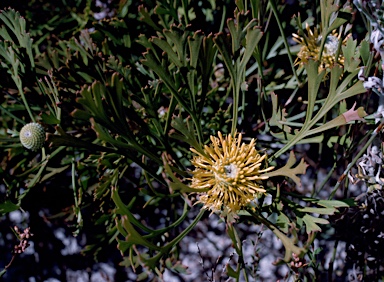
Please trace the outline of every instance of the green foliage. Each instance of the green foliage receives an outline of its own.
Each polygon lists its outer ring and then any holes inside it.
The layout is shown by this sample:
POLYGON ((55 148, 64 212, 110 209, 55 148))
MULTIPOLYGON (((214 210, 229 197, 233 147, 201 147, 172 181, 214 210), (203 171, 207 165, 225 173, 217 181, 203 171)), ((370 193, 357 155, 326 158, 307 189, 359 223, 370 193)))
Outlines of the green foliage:
MULTIPOLYGON (((234 11, 227 11, 227 2, 177 0, 173 1, 143 1, 140 5, 129 0, 110 7, 114 16, 95 19, 93 1, 75 1, 73 10, 61 12, 45 22, 39 22, 32 12, 24 18, 14 8, 0 11, 0 88, 5 95, 0 102, 0 145, 3 162, 0 168, 6 192, 0 199, 0 214, 4 215, 22 208, 34 188, 51 187, 63 177, 70 178, 59 187, 71 190, 70 206, 59 207, 65 212, 55 215, 68 221, 75 236, 84 232, 85 225, 98 230, 98 242, 89 244, 84 251, 98 255, 104 243, 116 245, 122 256, 122 265, 138 271, 138 279, 146 279, 152 275, 161 276, 165 269, 178 273, 188 273, 177 257, 179 244, 205 216, 205 210, 194 204, 197 194, 206 192, 207 188, 195 189, 190 187, 192 148, 201 155, 210 158, 204 147, 218 131, 235 136, 236 132, 243 132, 244 139, 257 137, 261 139, 256 150, 264 150, 273 155, 261 165, 276 167, 258 179, 267 192, 254 200, 239 215, 240 219, 269 228, 282 242, 286 253, 280 263, 290 263, 293 254, 302 259, 309 256, 312 268, 316 266, 315 259, 316 252, 309 252, 318 233, 330 226, 330 216, 353 204, 345 199, 333 200, 339 183, 326 199, 317 194, 325 185, 304 195, 300 192, 301 178, 308 167, 303 158, 297 163, 296 145, 309 143, 321 146, 344 146, 342 154, 333 159, 333 169, 352 153, 358 139, 352 132, 363 119, 363 108, 348 110, 351 99, 360 101, 359 95, 367 91, 357 76, 362 64, 370 68, 374 58, 367 41, 358 42, 350 37, 342 43, 347 34, 345 30, 351 17, 351 7, 337 7, 332 0, 320 1, 321 36, 319 57, 309 58, 300 71, 292 60, 297 47, 289 45, 286 30, 291 20, 280 16, 285 6, 271 1, 235 1, 234 11), (38 152, 24 149, 16 138, 23 125, 31 122, 40 122, 47 134, 44 147, 38 152), (336 55, 344 55, 344 63, 319 72, 320 61, 327 38, 338 27, 341 35, 336 55), (347 126, 345 139, 339 140, 338 131, 347 126), (272 196, 272 203, 264 204, 267 194, 272 196), (206 31, 198 29, 199 24, 209 26, 206 31), (298 94, 303 102, 292 103, 298 94), (261 137, 267 137, 273 141, 264 142, 261 137), (61 31, 63 23, 70 26, 61 31), (352 119, 347 119, 345 114, 352 114, 352 119)), ((238 256, 235 269, 227 264, 227 275, 238 280, 249 275, 243 261, 243 235, 238 233, 236 223, 226 217, 227 233, 238 256)), ((304 34, 300 16, 296 20, 299 35, 304 34)), ((42 9, 48 13, 50 5, 46 4, 42 9)))

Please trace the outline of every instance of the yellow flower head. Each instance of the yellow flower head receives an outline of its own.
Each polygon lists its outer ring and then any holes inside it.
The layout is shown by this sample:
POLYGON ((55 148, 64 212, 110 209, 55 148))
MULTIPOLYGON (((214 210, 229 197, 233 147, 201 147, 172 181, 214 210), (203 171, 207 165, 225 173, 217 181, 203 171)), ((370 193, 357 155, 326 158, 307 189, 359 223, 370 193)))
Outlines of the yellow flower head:
MULTIPOLYGON (((321 45, 322 37, 319 33, 318 29, 315 27, 313 33, 308 24, 306 26, 307 34, 302 37, 296 34, 293 34, 293 39, 302 46, 297 56, 295 63, 295 65, 299 65, 301 66, 305 63, 307 63, 309 59, 318 60, 321 45)), ((342 65, 344 62, 344 56, 340 53, 337 60, 336 55, 340 38, 340 37, 335 30, 330 34, 328 35, 325 42, 323 51, 319 67, 319 72, 325 69, 328 69, 337 63, 342 65)), ((342 44, 346 44, 346 38, 342 44)))
POLYGON ((239 133, 237 138, 233 137, 229 135, 224 138, 220 132, 218 132, 219 138, 212 136, 210 138, 212 143, 208 146, 204 146, 204 155, 191 148, 192 152, 196 153, 191 162, 195 167, 192 180, 191 188, 200 189, 207 189, 208 191, 200 194, 199 202, 204 204, 203 208, 216 212, 228 215, 235 214, 243 207, 266 191, 260 184, 260 180, 269 178, 261 174, 274 168, 270 167, 264 169, 260 169, 262 162, 266 157, 266 155, 261 156, 255 148, 255 138, 248 144, 242 143, 242 135, 239 133))

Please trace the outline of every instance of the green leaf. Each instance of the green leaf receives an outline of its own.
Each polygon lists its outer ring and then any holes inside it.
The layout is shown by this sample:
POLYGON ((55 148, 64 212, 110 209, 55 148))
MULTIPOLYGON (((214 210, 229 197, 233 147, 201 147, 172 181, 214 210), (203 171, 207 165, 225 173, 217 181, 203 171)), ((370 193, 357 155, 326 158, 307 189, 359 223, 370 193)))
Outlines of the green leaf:
POLYGON ((230 277, 232 277, 236 279, 237 280, 239 279, 240 275, 240 273, 235 271, 229 264, 226 265, 227 275, 230 277))
POLYGON ((319 88, 322 81, 324 80, 325 73, 324 69, 322 72, 318 73, 319 62, 313 60, 309 60, 307 64, 304 65, 307 72, 308 78, 308 104, 306 114, 306 119, 305 121, 306 123, 310 121, 312 117, 319 88))
MULTIPOLYGON (((128 251, 126 250, 129 250, 132 246, 133 245, 129 242, 123 240, 117 239, 118 244, 117 245, 118 250, 120 251, 122 255, 128 251)), ((122 232, 119 233, 123 234, 122 232)))
POLYGON ((107 95, 107 97, 106 97, 108 101, 112 107, 113 111, 116 115, 117 116, 119 121, 124 120, 123 111, 123 80, 119 77, 119 73, 116 72, 112 74, 111 81, 111 86, 114 91, 115 92, 111 95, 107 95))
POLYGON ((227 50, 231 50, 231 46, 226 35, 222 33, 217 33, 219 34, 216 34, 213 40, 218 49, 227 68, 231 77, 236 77, 236 73, 233 64, 233 59, 231 53, 227 50))
POLYGON ((7 200, 2 203, 0 203, 0 214, 3 215, 8 213, 19 209, 20 207, 20 206, 13 203, 9 200, 7 200))
MULTIPOLYGON (((320 130, 316 131, 316 124, 336 105, 341 101, 354 96, 358 94, 366 92, 364 87, 362 81, 357 81, 351 86, 352 81, 356 79, 359 69, 355 69, 345 77, 342 77, 343 71, 342 66, 336 65, 331 69, 331 75, 328 95, 320 108, 314 117, 312 118, 316 103, 320 85, 323 79, 325 73, 324 69, 319 75, 318 70, 318 63, 310 59, 305 66, 308 76, 308 103, 305 121, 300 130, 295 130, 295 134, 288 135, 288 141, 286 145, 273 155, 272 159, 278 157, 285 152, 290 149, 293 145, 297 144, 309 135, 320 132, 320 130), (341 78, 342 78, 340 85, 339 83, 341 78)), ((329 125, 326 124, 321 127, 327 129, 329 125)))
POLYGON ((301 184, 300 178, 296 175, 301 174, 305 174, 307 165, 304 161, 303 157, 300 162, 296 167, 292 168, 293 166, 296 162, 296 158, 293 151, 291 151, 290 154, 289 158, 285 166, 279 169, 269 172, 263 174, 263 176, 271 177, 278 176, 286 176, 290 178, 295 182, 297 186, 300 186, 301 184))
POLYGON ((364 110, 363 107, 359 107, 356 111, 355 108, 356 102, 351 109, 350 109, 346 112, 329 121, 324 124, 317 127, 308 131, 307 134, 308 135, 316 134, 339 126, 345 125, 349 122, 356 121, 360 121, 367 115, 364 110))
MULTIPOLYGON (((300 140, 295 142, 295 144, 305 144, 316 143, 320 143, 323 141, 324 137, 324 135, 323 134, 312 137, 309 137, 304 139, 300 139, 300 140)), ((272 132, 270 132, 272 136, 285 142, 292 140, 294 140, 296 135, 283 132, 275 133, 271 131, 272 132)))
POLYGON ((46 159, 39 163, 39 165, 35 168, 39 168, 38 172, 34 175, 32 179, 26 184, 26 187, 31 188, 35 186, 36 184, 40 182, 41 177, 46 168, 46 166, 48 163, 48 159, 46 159))
POLYGON ((247 64, 260 40, 262 38, 263 34, 259 27, 253 27, 252 29, 250 28, 247 29, 245 38, 246 40, 246 47, 240 63, 239 69, 245 71, 247 64))
POLYGON ((307 234, 310 234, 312 232, 321 231, 321 228, 316 224, 329 224, 329 221, 325 219, 321 218, 319 218, 306 214, 305 214, 303 218, 302 218, 306 226, 306 230, 307 234))
POLYGON ((184 274, 190 274, 190 271, 188 271, 188 267, 178 262, 178 263, 171 268, 172 271, 177 273, 184 274))
POLYGON ((172 42, 173 43, 173 47, 177 54, 178 58, 182 64, 182 66, 186 66, 187 58, 187 41, 188 37, 190 34, 190 32, 185 31, 180 28, 177 26, 173 25, 170 30, 164 30, 163 32, 168 42, 172 42))
POLYGON ((69 166, 69 165, 58 168, 54 168, 48 167, 45 169, 49 172, 45 174, 44 175, 41 179, 40 182, 43 182, 56 175, 57 174, 59 174, 66 170, 69 166))
POLYGON ((82 97, 77 99, 77 102, 81 104, 85 107, 86 107, 92 116, 98 115, 98 103, 99 105, 101 104, 101 100, 100 97, 95 97, 95 102, 92 96, 91 87, 85 85, 80 91, 80 93, 82 97))
POLYGON ((100 179, 94 191, 94 195, 95 199, 99 199, 105 196, 110 192, 110 188, 112 187, 112 183, 117 183, 118 176, 120 171, 118 170, 120 169, 114 169, 112 173, 103 175, 100 179))
POLYGON ((236 0, 235 3, 237 7, 239 10, 239 11, 244 12, 244 5, 243 0, 236 0))
POLYGON ((138 233, 129 220, 127 215, 122 215, 121 218, 122 225, 126 231, 127 231, 128 235, 126 238, 126 243, 127 245, 125 247, 129 246, 129 248, 134 245, 138 244, 147 247, 152 250, 160 251, 162 249, 161 248, 151 243, 138 233))
POLYGON ((137 281, 143 281, 148 278, 148 273, 144 272, 143 272, 137 275, 137 281))
MULTIPOLYGON (((268 47, 268 55, 266 56, 266 60, 276 57, 279 54, 283 53, 282 51, 278 52, 278 50, 284 43, 284 39, 280 36, 279 36, 274 44, 270 49, 268 47)), ((292 49, 291 50, 292 52, 292 49)))
POLYGON ((298 209, 298 211, 303 212, 309 213, 313 213, 327 215, 332 215, 338 210, 336 210, 333 208, 325 208, 307 207, 303 207, 305 208, 298 209))
POLYGON ((345 58, 344 61, 344 67, 345 71, 351 72, 355 70, 359 66, 360 62, 358 58, 359 54, 359 50, 357 48, 356 50, 357 43, 358 42, 351 37, 350 36, 347 40, 346 45, 342 45, 342 52, 345 58))
POLYGON ((326 28, 326 36, 330 31, 328 30, 330 18, 332 14, 336 12, 338 9, 338 7, 335 3, 334 5, 334 0, 324 0, 320 2, 321 18, 321 22, 324 28, 325 30, 326 28))
POLYGON ((172 48, 168 42, 160 38, 153 38, 152 40, 154 44, 155 44, 161 48, 168 56, 171 62, 173 62, 178 68, 183 67, 183 62, 181 62, 176 52, 174 52, 172 48))
POLYGON ((118 193, 117 189, 113 187, 112 189, 111 187, 111 196, 114 202, 117 207, 116 213, 126 217, 126 220, 133 223, 136 226, 141 229, 145 232, 151 233, 153 230, 147 227, 138 221, 129 210, 125 204, 122 201, 118 193))
POLYGON ((91 143, 82 139, 74 137, 66 133, 60 126, 56 126, 55 129, 56 129, 58 134, 54 134, 50 133, 47 134, 47 141, 50 145, 50 147, 56 146, 59 147, 64 146, 87 148, 92 150, 99 151, 115 152, 115 150, 110 148, 91 143))
POLYGON ((348 208, 351 205, 344 201, 332 200, 319 200, 315 202, 320 206, 336 208, 344 207, 348 208))
POLYGON ((334 144, 339 144, 349 146, 347 147, 351 146, 352 140, 352 138, 347 136, 348 135, 344 135, 342 136, 333 136, 329 137, 328 142, 327 140, 327 145, 329 148, 333 148, 334 144))
MULTIPOLYGON (((272 113, 271 117, 269 121, 270 126, 276 126, 283 130, 284 132, 289 133, 291 132, 291 128, 285 124, 283 123, 288 121, 286 119, 287 114, 285 108, 281 109, 278 105, 277 95, 273 92, 272 92, 270 96, 271 96, 272 106, 272 113)), ((281 132, 282 138, 278 138, 281 139, 285 138, 286 134, 281 132)))
MULTIPOLYGON (((216 57, 217 52, 217 48, 213 40, 213 35, 212 34, 203 37, 200 51, 199 52, 199 64, 201 72, 202 82, 201 81, 202 93, 200 103, 198 109, 198 113, 201 113, 206 105, 205 98, 208 94, 209 90, 210 81, 213 70, 213 63, 216 57)), ((193 59, 193 55, 191 50, 191 60, 193 59)))
POLYGON ((144 7, 144 5, 139 5, 138 10, 141 15, 141 16, 140 20, 146 23, 152 27, 155 31, 161 31, 161 28, 152 20, 151 16, 148 12, 147 8, 144 7))
POLYGON ((363 63, 364 66, 367 66, 369 61, 369 59, 371 55, 369 44, 366 40, 362 40, 361 44, 360 45, 360 50, 359 48, 360 53, 363 63))
POLYGON ((234 247, 238 255, 241 255, 242 253, 242 242, 233 224, 227 223, 227 233, 230 238, 231 238, 233 247, 234 247))
POLYGON ((173 180, 169 182, 170 189, 171 187, 173 191, 181 191, 182 193, 189 192, 205 192, 208 190, 205 188, 203 189, 191 188, 180 181, 174 174, 174 173, 168 163, 165 156, 163 154, 163 159, 164 167, 165 171, 170 178, 173 180))
POLYGON ((170 91, 174 96, 179 104, 188 112, 190 112, 189 106, 188 105, 183 97, 181 97, 176 86, 177 85, 173 78, 173 77, 160 63, 154 55, 148 52, 144 54, 144 60, 142 60, 142 64, 146 66, 158 75, 161 80, 163 81, 170 91))
POLYGON ((196 69, 198 61, 202 42, 204 37, 199 34, 197 31, 196 33, 194 33, 193 37, 188 37, 188 43, 190 55, 190 65, 192 68, 196 69))
POLYGON ((4 276, 4 274, 5 274, 7 270, 6 269, 2 269, 4 270, 0 271, 0 277, 4 276))
POLYGON ((92 116, 92 114, 86 111, 78 109, 75 109, 72 113, 71 111, 71 116, 77 119, 83 120, 87 120, 88 121, 92 116))
POLYGON ((252 213, 252 215, 256 217, 256 219, 267 226, 282 242, 285 248, 285 255, 283 260, 286 262, 290 261, 293 253, 297 254, 300 258, 301 257, 306 253, 305 249, 296 245, 297 241, 297 234, 294 232, 292 237, 291 238, 286 235, 267 219, 265 218, 260 214, 258 214, 252 213))
POLYGON ((284 213, 280 212, 278 215, 276 222, 276 226, 285 233, 288 233, 290 224, 291 223, 289 219, 284 213))
POLYGON ((0 37, 7 41, 12 42, 14 41, 7 31, 6 27, 15 35, 18 41, 20 47, 25 48, 29 58, 31 66, 34 67, 35 65, 34 60, 34 56, 32 52, 32 45, 33 41, 30 37, 30 35, 27 31, 26 26, 26 22, 25 18, 20 15, 20 13, 12 9, 8 9, 0 11, 0 20, 6 25, 1 25, 0 30, 0 37))
POLYGON ((54 115, 50 114, 43 113, 42 112, 41 117, 44 122, 44 123, 49 124, 59 124, 60 122, 61 121, 57 119, 54 115))
POLYGON ((353 57, 355 55, 357 43, 357 40, 353 40, 352 36, 347 39, 346 45, 342 47, 343 54, 345 58, 345 63, 348 63, 353 57))
POLYGON ((187 143, 188 144, 197 151, 202 154, 206 154, 196 138, 196 133, 190 119, 186 119, 185 121, 180 117, 174 117, 172 120, 172 127, 176 129, 177 131, 181 133, 181 134, 173 132, 170 135, 170 137, 187 143))
POLYGON ((347 13, 343 12, 339 12, 339 16, 340 15, 344 16, 344 18, 339 18, 341 17, 336 18, 329 27, 327 31, 328 34, 332 32, 334 30, 338 28, 349 20, 347 19, 352 17, 351 16, 351 15, 347 13))

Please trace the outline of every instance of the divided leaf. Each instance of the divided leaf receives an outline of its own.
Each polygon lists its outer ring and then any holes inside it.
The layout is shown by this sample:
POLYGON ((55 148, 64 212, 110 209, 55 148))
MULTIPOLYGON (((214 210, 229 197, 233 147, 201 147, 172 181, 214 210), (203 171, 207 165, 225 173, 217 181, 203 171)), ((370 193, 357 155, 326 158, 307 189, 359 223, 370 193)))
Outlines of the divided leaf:
POLYGON ((304 161, 304 159, 301 159, 300 163, 295 167, 292 166, 296 163, 296 158, 293 151, 291 151, 290 154, 289 158, 285 166, 276 170, 263 174, 263 176, 271 177, 278 176, 285 176, 290 178, 295 182, 297 186, 300 186, 301 184, 300 178, 296 175, 301 174, 305 174, 307 166, 307 165, 304 161))

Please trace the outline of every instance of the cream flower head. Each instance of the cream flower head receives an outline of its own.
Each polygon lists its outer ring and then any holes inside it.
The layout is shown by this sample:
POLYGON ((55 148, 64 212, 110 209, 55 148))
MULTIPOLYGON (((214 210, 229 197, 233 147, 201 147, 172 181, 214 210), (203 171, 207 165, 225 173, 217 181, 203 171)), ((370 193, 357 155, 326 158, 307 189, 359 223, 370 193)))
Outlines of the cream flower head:
MULTIPOLYGON (((318 29, 315 27, 313 33, 308 24, 306 26, 307 36, 305 33, 302 37, 296 34, 293 34, 293 40, 300 44, 301 48, 298 54, 294 65, 299 65, 301 66, 305 63, 307 63, 309 59, 318 60, 319 55, 320 51, 322 37, 319 33, 318 29)), ((330 68, 337 63, 343 65, 344 63, 344 56, 340 53, 337 59, 336 55, 340 39, 340 37, 335 30, 330 34, 328 35, 325 42, 323 51, 320 62, 319 68, 319 72, 330 68)), ((346 39, 341 43, 345 45, 346 39)))
POLYGON ((259 181, 269 178, 261 174, 273 169, 273 167, 268 167, 264 169, 260 169, 262 162, 266 159, 267 155, 261 156, 255 148, 255 138, 248 144, 242 143, 242 135, 238 134, 238 138, 228 135, 224 138, 220 132, 218 132, 218 137, 210 136, 211 144, 204 146, 204 154, 200 153, 191 147, 191 151, 197 154, 193 158, 191 162, 195 167, 193 173, 191 188, 200 189, 207 189, 208 191, 200 194, 199 202, 204 204, 203 208, 229 216, 235 214, 250 202, 266 191, 259 181))

